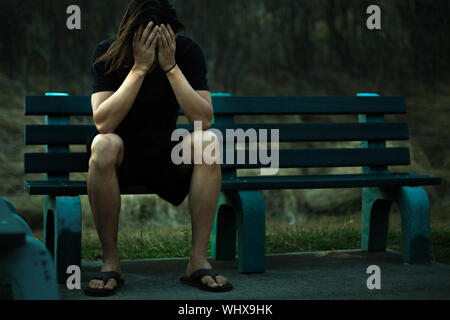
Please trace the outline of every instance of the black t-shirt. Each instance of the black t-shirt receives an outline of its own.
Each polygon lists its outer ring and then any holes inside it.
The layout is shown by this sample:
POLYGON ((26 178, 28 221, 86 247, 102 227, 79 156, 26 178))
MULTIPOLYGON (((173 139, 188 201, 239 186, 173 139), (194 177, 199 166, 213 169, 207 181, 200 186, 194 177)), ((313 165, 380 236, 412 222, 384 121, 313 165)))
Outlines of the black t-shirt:
MULTIPOLYGON (((163 146, 170 141, 171 134, 175 128, 180 107, 166 75, 159 66, 154 71, 146 75, 132 108, 122 122, 115 131, 125 142, 156 142, 163 146)), ((175 58, 180 69, 194 90, 209 90, 207 80, 207 69, 204 55, 200 46, 188 37, 177 34, 176 40, 177 48, 175 58)), ((105 61, 94 64, 95 60, 104 54, 115 39, 108 39, 99 43, 95 49, 91 68, 92 86, 92 93, 107 91, 117 91, 125 79, 127 75, 119 72, 106 73, 105 61)))

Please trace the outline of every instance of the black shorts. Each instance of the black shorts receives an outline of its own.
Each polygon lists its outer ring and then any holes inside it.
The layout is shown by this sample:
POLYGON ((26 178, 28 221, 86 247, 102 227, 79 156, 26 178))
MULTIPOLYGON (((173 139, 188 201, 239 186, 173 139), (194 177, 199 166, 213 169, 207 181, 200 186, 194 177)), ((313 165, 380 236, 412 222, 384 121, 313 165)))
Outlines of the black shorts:
MULTIPOLYGON (((146 186, 154 193, 175 206, 179 206, 185 199, 189 192, 193 169, 193 165, 188 165, 184 164, 178 165, 174 164, 171 159, 171 149, 179 142, 168 142, 166 146, 157 147, 158 144, 152 143, 148 141, 128 141, 122 138, 124 142, 124 156, 122 164, 116 171, 120 188, 128 186, 146 186)), ((91 145, 98 132, 97 132, 89 138, 86 145, 89 158, 91 155, 91 145)))

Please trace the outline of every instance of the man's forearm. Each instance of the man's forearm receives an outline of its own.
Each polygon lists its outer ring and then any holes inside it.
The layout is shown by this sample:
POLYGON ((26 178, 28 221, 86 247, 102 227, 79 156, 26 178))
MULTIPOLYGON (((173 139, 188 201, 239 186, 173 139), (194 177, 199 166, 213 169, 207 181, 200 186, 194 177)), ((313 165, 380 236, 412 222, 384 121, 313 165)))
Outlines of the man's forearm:
POLYGON ((112 95, 98 106, 94 113, 94 121, 99 132, 103 134, 113 133, 126 116, 130 110, 142 85, 145 75, 144 71, 133 68, 129 73, 119 89, 112 95))
POLYGON ((207 129, 210 127, 213 115, 213 109, 209 101, 206 100, 194 90, 186 79, 181 70, 177 65, 174 69, 167 73, 168 80, 171 84, 177 100, 181 108, 191 123, 195 121, 202 121, 203 129, 207 129))

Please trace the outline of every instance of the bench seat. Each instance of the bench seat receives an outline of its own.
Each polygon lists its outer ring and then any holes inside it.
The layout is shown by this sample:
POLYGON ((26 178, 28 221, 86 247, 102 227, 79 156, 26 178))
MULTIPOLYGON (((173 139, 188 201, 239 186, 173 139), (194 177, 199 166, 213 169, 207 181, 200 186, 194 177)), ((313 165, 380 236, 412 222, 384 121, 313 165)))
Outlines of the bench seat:
MULTIPOLYGON (((350 188, 373 187, 419 186, 426 185, 439 185, 441 182, 441 178, 413 173, 389 173, 387 174, 353 174, 331 175, 313 175, 291 176, 262 176, 240 177, 233 179, 224 179, 222 183, 222 190, 256 190, 289 189, 350 188)), ((32 195, 45 195, 74 196, 87 194, 86 181, 25 181, 25 187, 27 192, 32 195)), ((121 194, 149 194, 154 193, 151 189, 145 186, 128 186, 121 189, 121 194)))

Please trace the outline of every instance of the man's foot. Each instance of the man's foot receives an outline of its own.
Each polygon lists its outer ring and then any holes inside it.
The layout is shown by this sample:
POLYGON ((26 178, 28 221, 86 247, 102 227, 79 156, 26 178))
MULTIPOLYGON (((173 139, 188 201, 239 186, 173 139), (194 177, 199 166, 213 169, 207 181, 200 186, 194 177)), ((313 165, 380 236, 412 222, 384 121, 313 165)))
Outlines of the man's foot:
MULTIPOLYGON (((191 276, 194 272, 199 270, 202 269, 209 269, 213 270, 211 265, 206 259, 202 259, 198 260, 191 258, 188 264, 186 272, 187 277, 191 277, 191 276)), ((216 281, 212 276, 208 275, 206 275, 201 278, 201 282, 211 288, 214 289, 218 287, 223 287, 227 285, 228 284, 228 280, 227 278, 220 275, 215 276, 216 281)))
MULTIPOLYGON (((106 283, 102 280, 94 279, 89 282, 88 288, 100 290, 108 290, 113 291, 117 288, 119 284, 117 280, 113 278, 110 278, 106 283)), ((117 272, 120 276, 120 280, 123 277, 122 272, 120 266, 120 264, 115 266, 106 264, 101 268, 101 272, 117 272)))

